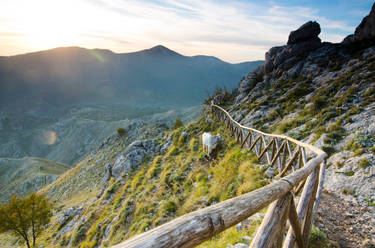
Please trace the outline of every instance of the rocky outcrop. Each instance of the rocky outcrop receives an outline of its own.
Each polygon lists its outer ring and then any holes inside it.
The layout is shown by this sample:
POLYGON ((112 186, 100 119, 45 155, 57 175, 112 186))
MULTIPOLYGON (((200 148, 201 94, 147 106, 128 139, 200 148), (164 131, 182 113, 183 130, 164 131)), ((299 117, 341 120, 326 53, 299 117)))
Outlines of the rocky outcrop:
POLYGON ((111 173, 114 178, 120 178, 124 174, 128 173, 142 163, 143 159, 148 155, 152 155, 155 151, 160 152, 160 147, 156 145, 155 140, 143 140, 141 141, 135 141, 128 146, 125 150, 124 153, 119 156, 113 165, 111 173))
POLYGON ((248 73, 247 75, 242 78, 239 84, 238 91, 238 95, 241 95, 246 94, 256 86, 258 82, 259 82, 263 81, 264 71, 264 65, 261 65, 252 72, 248 73))
POLYGON ((342 43, 345 44, 357 43, 360 42, 374 40, 375 38, 375 2, 371 10, 369 15, 364 18, 360 24, 356 29, 354 34, 348 36, 344 39, 342 43))
POLYGON ((299 43, 307 41, 319 39, 320 40, 318 37, 321 31, 320 26, 317 22, 309 21, 296 30, 291 32, 289 36, 287 44, 290 45, 299 43))
POLYGON ((299 57, 304 55, 308 52, 320 48, 322 45, 320 38, 318 36, 320 32, 320 25, 316 22, 309 21, 300 27, 300 28, 290 33, 287 45, 283 46, 275 47, 271 48, 265 55, 265 71, 268 73, 272 72, 275 68, 279 68, 285 71, 293 67, 300 59, 299 57))

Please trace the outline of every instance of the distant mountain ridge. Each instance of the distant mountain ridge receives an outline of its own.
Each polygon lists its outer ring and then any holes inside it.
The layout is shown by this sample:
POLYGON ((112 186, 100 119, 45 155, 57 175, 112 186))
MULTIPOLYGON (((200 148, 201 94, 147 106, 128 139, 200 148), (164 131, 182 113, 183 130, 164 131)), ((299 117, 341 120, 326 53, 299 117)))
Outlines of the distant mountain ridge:
POLYGON ((204 56, 184 56, 161 45, 137 52, 117 54, 109 50, 99 49, 88 49, 77 47, 64 47, 43 51, 7 57, 0 57, 0 106, 16 105, 13 99, 18 99, 17 104, 29 108, 38 104, 46 105, 50 104, 61 106, 84 102, 120 103, 126 100, 126 104, 137 104, 141 103, 162 106, 190 106, 200 104, 206 95, 206 91, 211 91, 217 86, 232 88, 237 86, 239 77, 250 71, 264 61, 259 61, 231 64, 214 57, 204 56))

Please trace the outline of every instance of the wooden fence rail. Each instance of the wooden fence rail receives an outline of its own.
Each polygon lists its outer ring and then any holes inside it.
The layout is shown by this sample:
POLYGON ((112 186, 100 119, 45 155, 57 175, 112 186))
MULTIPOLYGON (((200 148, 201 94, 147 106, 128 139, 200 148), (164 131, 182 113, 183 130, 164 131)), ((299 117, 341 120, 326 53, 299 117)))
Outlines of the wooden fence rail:
POLYGON ((280 179, 266 186, 251 192, 184 215, 169 222, 114 246, 116 248, 148 248, 193 247, 207 240, 215 235, 244 220, 264 208, 269 206, 261 225, 251 243, 250 247, 287 247, 292 248, 296 245, 301 248, 307 247, 314 214, 318 206, 323 185, 326 153, 315 147, 284 135, 268 134, 255 129, 243 126, 234 120, 227 111, 219 106, 212 104, 211 108, 212 114, 226 125, 241 145, 254 151, 259 160, 273 167, 280 179), (297 205, 295 197, 299 192, 303 189, 297 205), (290 223, 289 230, 286 230, 288 219, 290 223))

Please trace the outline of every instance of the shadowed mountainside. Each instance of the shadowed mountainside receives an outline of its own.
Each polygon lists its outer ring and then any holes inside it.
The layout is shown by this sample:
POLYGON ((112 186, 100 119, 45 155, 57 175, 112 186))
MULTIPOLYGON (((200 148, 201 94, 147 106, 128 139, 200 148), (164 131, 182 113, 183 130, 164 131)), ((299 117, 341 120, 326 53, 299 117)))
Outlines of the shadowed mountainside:
POLYGON ((238 84, 238 78, 262 63, 263 61, 248 62, 237 64, 229 64, 214 57, 204 56, 196 56, 190 57, 181 55, 163 46, 157 46, 149 49, 131 53, 116 54, 109 50, 97 49, 88 49, 76 47, 65 47, 32 53, 8 57, 0 57, 0 105, 4 107, 11 106, 31 107, 36 106, 48 107, 49 105, 70 106, 75 103, 117 103, 126 101, 126 104, 150 104, 160 106, 190 106, 200 104, 205 96, 217 86, 233 88, 238 84))

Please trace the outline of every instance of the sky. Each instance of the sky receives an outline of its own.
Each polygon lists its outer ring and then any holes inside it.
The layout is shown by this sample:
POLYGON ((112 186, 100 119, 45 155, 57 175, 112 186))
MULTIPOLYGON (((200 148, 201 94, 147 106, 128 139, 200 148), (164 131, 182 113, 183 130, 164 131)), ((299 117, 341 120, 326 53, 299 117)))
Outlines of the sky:
POLYGON ((109 49, 118 53, 131 52, 148 48, 158 45, 163 45, 183 55, 210 55, 232 63, 264 59, 264 55, 271 47, 286 44, 290 32, 311 19, 320 23, 322 31, 319 37, 324 41, 339 42, 346 36, 354 32, 355 28, 370 11, 374 0, 265 0, 261 1, 249 0, 127 0, 0 0, 0 56, 7 56, 48 49, 63 46, 74 46, 109 49))

